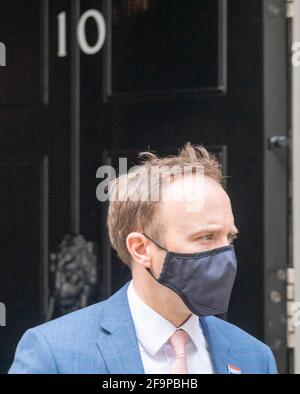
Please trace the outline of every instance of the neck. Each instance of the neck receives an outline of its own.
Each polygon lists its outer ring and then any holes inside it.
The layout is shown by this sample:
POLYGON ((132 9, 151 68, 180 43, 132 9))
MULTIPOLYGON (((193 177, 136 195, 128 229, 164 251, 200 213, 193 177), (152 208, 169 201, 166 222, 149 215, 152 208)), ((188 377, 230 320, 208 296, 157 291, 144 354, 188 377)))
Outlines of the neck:
POLYGON ((180 326, 190 317, 191 313, 178 295, 167 287, 156 282, 148 272, 136 273, 132 272, 133 276, 133 285, 134 289, 143 302, 176 327, 180 326))

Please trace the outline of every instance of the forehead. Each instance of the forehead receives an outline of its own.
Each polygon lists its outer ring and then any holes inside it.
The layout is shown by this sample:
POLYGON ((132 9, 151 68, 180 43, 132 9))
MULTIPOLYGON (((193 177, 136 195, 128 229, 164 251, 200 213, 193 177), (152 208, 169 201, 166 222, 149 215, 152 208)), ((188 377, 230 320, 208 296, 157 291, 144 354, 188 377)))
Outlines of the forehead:
POLYGON ((160 202, 159 214, 163 221, 175 230, 184 230, 189 231, 196 227, 212 225, 225 226, 234 226, 234 221, 230 199, 222 186, 212 179, 205 176, 200 178, 193 176, 189 176, 173 182, 167 186, 164 201, 160 202))

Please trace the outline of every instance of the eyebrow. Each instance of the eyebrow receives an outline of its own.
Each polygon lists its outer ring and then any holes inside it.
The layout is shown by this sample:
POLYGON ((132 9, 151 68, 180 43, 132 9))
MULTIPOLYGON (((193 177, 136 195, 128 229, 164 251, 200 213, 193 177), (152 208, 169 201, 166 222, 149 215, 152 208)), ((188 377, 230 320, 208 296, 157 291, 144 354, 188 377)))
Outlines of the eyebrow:
MULTIPOLYGON (((189 234, 189 236, 193 236, 198 234, 200 233, 207 232, 211 232, 220 231, 222 228, 222 226, 218 225, 209 225, 205 226, 202 226, 204 227, 197 229, 199 230, 193 231, 193 232, 189 234)), ((233 229, 233 231, 229 233, 231 234, 238 234, 239 232, 239 230, 234 224, 233 229)))

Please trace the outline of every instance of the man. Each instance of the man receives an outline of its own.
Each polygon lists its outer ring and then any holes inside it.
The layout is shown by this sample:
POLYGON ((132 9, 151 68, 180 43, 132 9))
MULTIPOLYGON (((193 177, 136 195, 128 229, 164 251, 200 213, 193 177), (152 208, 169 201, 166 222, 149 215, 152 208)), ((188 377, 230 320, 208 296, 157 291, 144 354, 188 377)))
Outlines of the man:
POLYGON ((122 261, 130 267, 133 278, 118 291, 106 300, 36 327, 27 331, 19 343, 10 373, 183 373, 277 373, 276 365, 270 348, 242 330, 216 316, 226 312, 237 268, 233 243, 238 231, 235 225, 229 197, 222 187, 222 176, 219 162, 201 146, 187 143, 178 155, 159 158, 151 152, 143 153, 144 160, 139 168, 112 181, 109 187, 110 198, 107 223, 112 245, 122 261))

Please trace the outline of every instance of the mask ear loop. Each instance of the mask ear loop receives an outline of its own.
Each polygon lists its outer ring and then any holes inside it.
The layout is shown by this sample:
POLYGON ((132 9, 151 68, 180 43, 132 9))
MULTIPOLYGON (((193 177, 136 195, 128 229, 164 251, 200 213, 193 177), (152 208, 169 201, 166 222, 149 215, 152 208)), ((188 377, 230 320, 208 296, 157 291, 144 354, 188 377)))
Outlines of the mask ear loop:
MULTIPOLYGON (((140 233, 142 234, 151 241, 157 246, 161 249, 164 250, 168 253, 169 251, 165 248, 163 247, 158 243, 152 239, 147 235, 144 233, 140 233)), ((151 271, 148 267, 145 267, 146 269, 155 280, 157 281, 157 277, 156 279, 155 277, 151 271)))
POLYGON ((165 248, 163 247, 158 243, 151 238, 146 234, 144 233, 140 233, 142 234, 147 238, 150 240, 157 246, 161 249, 165 250, 166 252, 170 252, 165 248))

